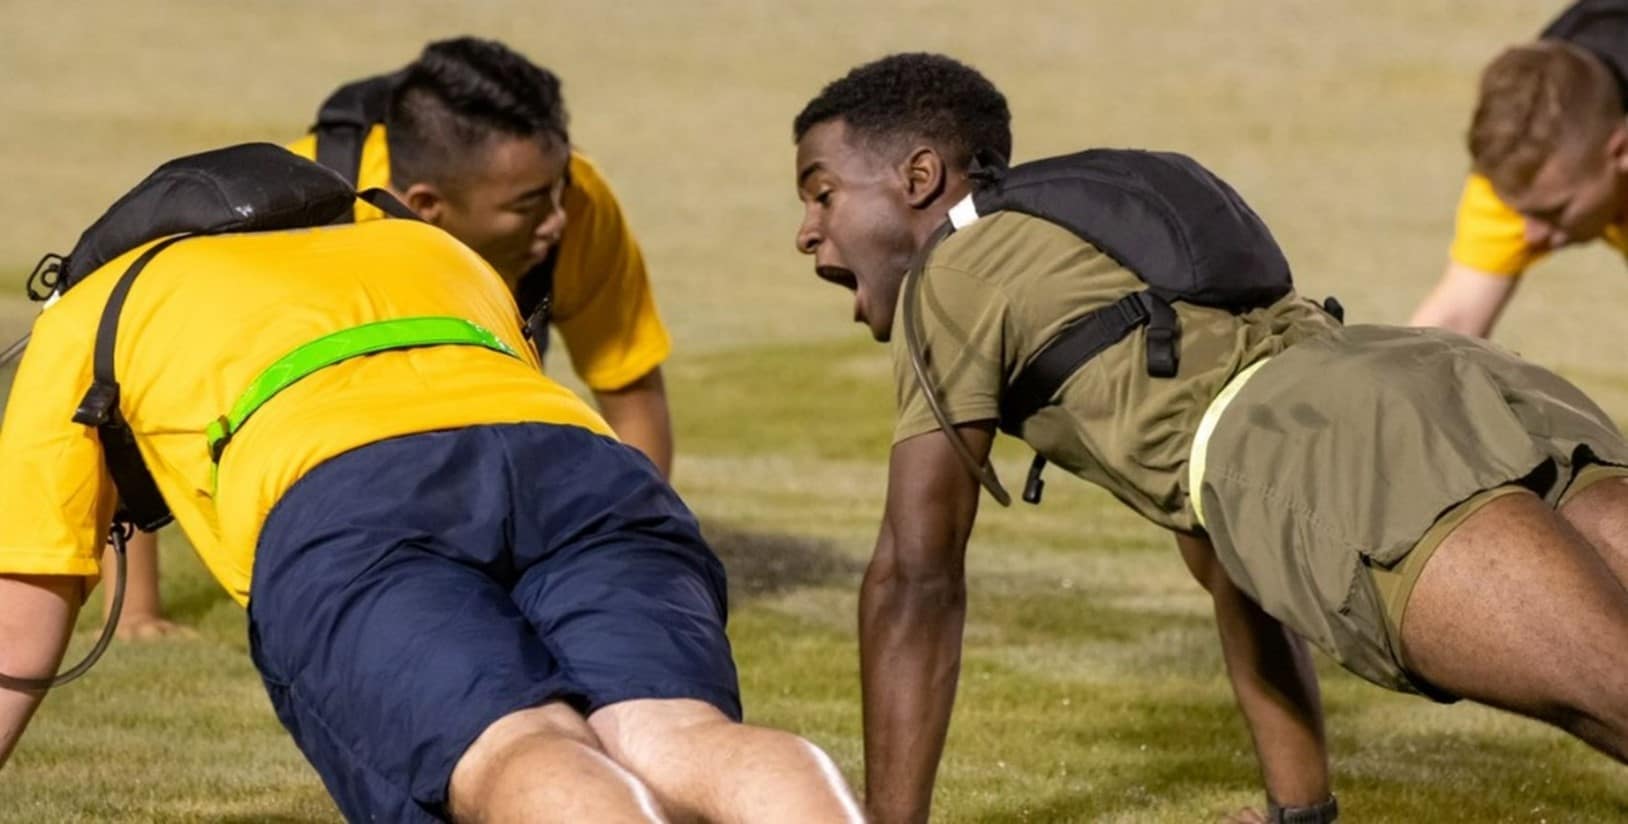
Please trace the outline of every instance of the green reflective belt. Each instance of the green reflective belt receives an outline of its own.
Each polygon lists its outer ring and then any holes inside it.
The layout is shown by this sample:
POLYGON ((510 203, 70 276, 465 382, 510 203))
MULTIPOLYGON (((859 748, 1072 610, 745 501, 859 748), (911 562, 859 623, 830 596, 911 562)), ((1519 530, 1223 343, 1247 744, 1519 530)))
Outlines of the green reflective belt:
POLYGON ((388 350, 437 345, 463 345, 478 346, 516 357, 516 353, 494 334, 474 323, 460 318, 431 316, 378 321, 342 330, 311 341, 292 350, 259 374, 235 403, 229 415, 220 416, 205 429, 213 468, 217 468, 224 449, 249 418, 264 404, 280 392, 316 371, 354 357, 388 350))

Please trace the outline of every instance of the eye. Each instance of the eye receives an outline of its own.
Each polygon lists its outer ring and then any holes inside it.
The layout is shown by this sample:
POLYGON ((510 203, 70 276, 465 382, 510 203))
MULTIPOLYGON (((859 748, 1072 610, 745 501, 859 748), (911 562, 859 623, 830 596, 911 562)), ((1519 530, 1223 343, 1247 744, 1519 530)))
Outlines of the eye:
POLYGON ((814 197, 815 202, 824 207, 828 207, 830 202, 831 194, 831 190, 827 189, 820 192, 814 197))

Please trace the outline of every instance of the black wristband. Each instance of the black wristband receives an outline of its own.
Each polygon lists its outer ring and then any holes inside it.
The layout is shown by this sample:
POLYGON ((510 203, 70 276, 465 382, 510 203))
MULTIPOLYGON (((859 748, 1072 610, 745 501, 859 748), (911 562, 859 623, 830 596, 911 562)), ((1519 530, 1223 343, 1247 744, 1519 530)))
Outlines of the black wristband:
POLYGON ((1281 806, 1268 798, 1267 820, 1272 824, 1332 824, 1337 821, 1339 814, 1337 798, 1332 793, 1326 801, 1313 805, 1293 807, 1281 806))

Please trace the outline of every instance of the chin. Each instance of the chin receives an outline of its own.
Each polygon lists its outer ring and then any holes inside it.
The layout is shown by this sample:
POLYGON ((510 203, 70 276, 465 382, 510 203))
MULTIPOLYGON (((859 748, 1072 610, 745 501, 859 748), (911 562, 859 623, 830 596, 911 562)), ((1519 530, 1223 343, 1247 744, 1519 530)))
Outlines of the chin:
POLYGON ((887 343, 891 340, 891 336, 893 329, 892 319, 890 318, 885 322, 880 324, 866 323, 875 341, 881 343, 887 343))

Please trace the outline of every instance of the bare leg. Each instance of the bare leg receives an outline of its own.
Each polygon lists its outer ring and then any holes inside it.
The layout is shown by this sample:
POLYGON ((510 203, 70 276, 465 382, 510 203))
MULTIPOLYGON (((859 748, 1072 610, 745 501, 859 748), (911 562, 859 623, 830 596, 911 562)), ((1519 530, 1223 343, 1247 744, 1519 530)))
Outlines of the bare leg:
POLYGON ((1628 595, 1593 547, 1534 495, 1520 494, 1502 497, 1484 507, 1448 536, 1422 571, 1405 612, 1401 633, 1405 658, 1416 674, 1451 694, 1549 722, 1622 761, 1628 761, 1628 595))
POLYGON ((710 704, 690 699, 649 700, 620 702, 596 711, 588 720, 610 756, 644 780, 675 819, 720 822, 862 822, 860 810, 831 759, 808 741, 781 731, 735 723, 710 704))
POLYGON ((1559 512, 1600 554, 1619 582, 1628 587, 1628 477, 1601 480, 1569 499, 1559 512))
POLYGON ((571 708, 558 702, 509 714, 490 725, 461 757, 451 776, 448 806, 455 821, 506 824, 510 822, 664 822, 648 790, 638 780, 604 754, 584 720, 571 708))
MULTIPOLYGON (((159 591, 157 538, 155 533, 148 533, 137 530, 126 544, 128 579, 123 607, 116 634, 121 640, 150 640, 167 636, 191 634, 189 630, 166 619, 163 614, 159 591)), ((111 609, 115 587, 114 572, 116 564, 114 551, 110 545, 104 552, 103 608, 105 622, 111 609)))

